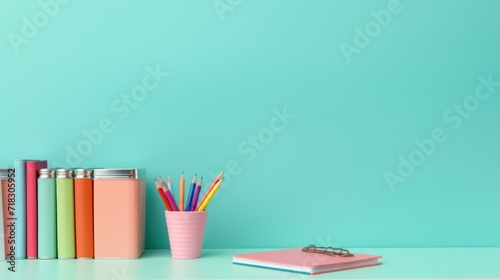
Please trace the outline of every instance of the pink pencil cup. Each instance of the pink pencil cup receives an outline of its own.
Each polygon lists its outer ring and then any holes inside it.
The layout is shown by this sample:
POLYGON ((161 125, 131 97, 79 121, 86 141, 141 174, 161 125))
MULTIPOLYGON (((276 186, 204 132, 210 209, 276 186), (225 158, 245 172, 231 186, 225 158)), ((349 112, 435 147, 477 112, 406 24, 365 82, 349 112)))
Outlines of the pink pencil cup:
POLYGON ((196 211, 187 211, 183 212, 179 211, 165 211, 166 220, 172 258, 177 259, 195 259, 201 257, 202 250, 207 216, 207 211, 198 212, 196 211))

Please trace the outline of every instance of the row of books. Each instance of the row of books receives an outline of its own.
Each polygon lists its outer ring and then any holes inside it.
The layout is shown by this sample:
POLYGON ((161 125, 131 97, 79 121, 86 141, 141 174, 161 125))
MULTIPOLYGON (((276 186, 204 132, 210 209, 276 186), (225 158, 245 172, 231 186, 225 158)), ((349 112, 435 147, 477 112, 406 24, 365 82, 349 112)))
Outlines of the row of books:
POLYGON ((3 226, 3 248, 0 252, 9 260, 22 259, 38 259, 105 258, 138 258, 144 250, 145 188, 145 169, 49 169, 46 160, 14 160, 14 168, 0 168, 0 180, 2 188, 2 197, 1 201, 3 226))
MULTIPOLYGON (((13 255, 17 259, 23 259, 27 257, 27 244, 30 243, 30 250, 37 241, 37 237, 36 233, 37 223, 37 195, 36 191, 37 181, 37 173, 39 169, 47 167, 47 161, 41 160, 15 160, 13 168, 0 169, 0 179, 2 183, 2 197, 3 219, 6 226, 4 226, 5 251, 6 257, 12 259, 13 255)), ((29 253, 33 253, 32 249, 29 253)))

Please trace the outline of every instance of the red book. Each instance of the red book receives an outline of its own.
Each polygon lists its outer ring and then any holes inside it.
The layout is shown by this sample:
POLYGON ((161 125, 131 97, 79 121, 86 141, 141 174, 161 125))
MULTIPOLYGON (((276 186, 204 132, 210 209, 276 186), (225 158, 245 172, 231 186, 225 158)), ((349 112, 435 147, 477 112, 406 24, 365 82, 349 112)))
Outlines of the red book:
POLYGON ((355 256, 347 257, 335 255, 334 256, 316 253, 303 252, 301 248, 290 249, 233 255, 233 263, 237 264, 260 267, 310 274, 316 274, 372 266, 382 264, 378 260, 382 256, 351 253, 355 256))
POLYGON ((38 170, 43 168, 47 168, 47 161, 27 161, 26 164, 26 232, 26 242, 27 258, 38 258, 38 245, 37 240, 38 236, 37 209, 37 186, 38 170))

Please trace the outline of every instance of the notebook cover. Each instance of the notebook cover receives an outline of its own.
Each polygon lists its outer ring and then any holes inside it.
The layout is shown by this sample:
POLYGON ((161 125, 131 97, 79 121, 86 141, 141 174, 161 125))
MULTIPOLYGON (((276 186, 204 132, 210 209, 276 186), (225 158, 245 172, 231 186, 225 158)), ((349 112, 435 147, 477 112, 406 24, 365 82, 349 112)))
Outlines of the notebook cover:
POLYGON ((43 160, 44 161, 27 161, 26 164, 26 242, 27 258, 37 258, 38 254, 38 246, 37 242, 38 232, 37 205, 37 184, 38 170, 43 168, 47 168, 47 161, 43 160))
MULTIPOLYGON (((330 256, 328 255, 313 253, 307 253, 302 251, 302 248, 294 248, 292 249, 288 249, 253 253, 233 255, 233 258, 237 258, 285 265, 292 265, 306 267, 311 269, 315 268, 316 269, 329 266, 347 264, 351 264, 354 266, 347 268, 340 268, 342 269, 335 268, 320 272, 312 271, 311 274, 314 274, 330 272, 341 270, 377 265, 382 264, 379 262, 374 264, 364 265, 356 265, 356 263, 381 258, 381 256, 354 253, 353 257, 330 256)), ((260 266, 258 267, 271 268, 273 267, 260 266)))

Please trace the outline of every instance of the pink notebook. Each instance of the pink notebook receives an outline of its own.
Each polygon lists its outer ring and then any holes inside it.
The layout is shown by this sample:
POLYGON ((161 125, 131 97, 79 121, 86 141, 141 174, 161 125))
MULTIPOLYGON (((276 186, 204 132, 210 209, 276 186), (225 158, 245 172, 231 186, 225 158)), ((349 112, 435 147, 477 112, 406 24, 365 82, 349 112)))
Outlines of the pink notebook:
POLYGON ((282 270, 290 271, 309 274, 315 274, 372 266, 382 264, 378 260, 382 256, 351 253, 355 255, 351 257, 332 256, 321 254, 303 252, 300 247, 299 248, 289 249, 233 255, 233 263, 237 264, 282 270))

